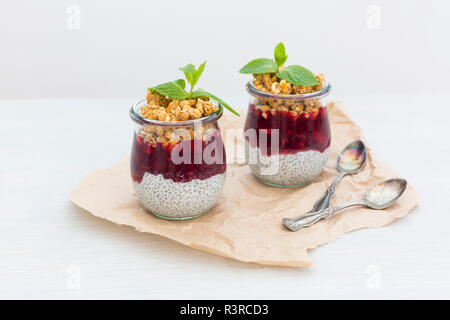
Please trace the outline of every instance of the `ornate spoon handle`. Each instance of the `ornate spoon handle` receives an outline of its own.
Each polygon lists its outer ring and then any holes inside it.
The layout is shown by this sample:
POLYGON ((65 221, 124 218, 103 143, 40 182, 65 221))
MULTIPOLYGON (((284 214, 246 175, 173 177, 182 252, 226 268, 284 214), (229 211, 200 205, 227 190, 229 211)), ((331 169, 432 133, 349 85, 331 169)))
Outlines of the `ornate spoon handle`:
POLYGON ((308 213, 295 219, 291 219, 287 218, 283 219, 283 224, 288 228, 293 231, 297 231, 304 227, 308 227, 323 219, 327 218, 332 215, 336 212, 345 208, 358 205, 367 205, 363 200, 359 200, 345 203, 331 208, 326 208, 319 211, 315 212, 308 213))
POLYGON ((342 178, 348 173, 340 172, 328 189, 325 192, 315 203, 311 212, 315 212, 328 208, 330 205, 331 200, 335 193, 336 189, 342 178))

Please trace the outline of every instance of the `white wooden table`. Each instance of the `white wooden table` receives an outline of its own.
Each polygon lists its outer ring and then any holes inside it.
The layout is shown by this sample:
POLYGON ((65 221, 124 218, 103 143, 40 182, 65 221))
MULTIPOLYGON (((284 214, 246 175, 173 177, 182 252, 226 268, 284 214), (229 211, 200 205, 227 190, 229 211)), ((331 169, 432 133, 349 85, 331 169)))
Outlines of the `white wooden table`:
MULTIPOLYGON (((376 156, 391 166, 417 188, 420 198, 420 207, 406 217, 384 228, 361 230, 346 235, 336 241, 310 252, 317 265, 302 269, 269 267, 243 263, 194 250, 158 236, 139 233, 128 227, 120 226, 94 217, 69 202, 68 192, 85 173, 117 161, 128 155, 131 141, 131 123, 126 112, 135 99, 113 100, 64 100, 0 101, 0 298, 127 298, 193 299, 197 298, 222 299, 389 298, 450 298, 450 190, 449 186, 450 134, 450 95, 429 95, 336 96, 345 103, 350 114, 361 126, 376 156)), ((238 106, 245 107, 248 99, 244 96, 229 100, 238 106)))

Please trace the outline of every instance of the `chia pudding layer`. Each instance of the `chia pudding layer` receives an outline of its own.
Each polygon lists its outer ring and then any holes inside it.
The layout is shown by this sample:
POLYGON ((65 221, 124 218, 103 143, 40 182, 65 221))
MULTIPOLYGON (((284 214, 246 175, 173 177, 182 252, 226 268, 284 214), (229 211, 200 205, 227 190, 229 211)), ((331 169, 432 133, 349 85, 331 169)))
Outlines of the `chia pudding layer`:
POLYGON ((280 110, 265 110, 261 105, 250 104, 245 126, 245 130, 254 129, 258 133, 253 138, 246 134, 246 153, 249 166, 253 174, 264 183, 277 186, 303 186, 310 182, 319 175, 328 160, 329 150, 331 139, 328 115, 326 107, 319 107, 310 112, 303 112, 299 113, 280 110), (279 146, 271 146, 275 140, 279 146))
POLYGON ((194 179, 188 182, 175 182, 171 179, 164 178, 162 174, 156 175, 147 172, 140 183, 134 181, 133 183, 138 198, 145 207, 151 212, 159 216, 170 219, 191 218, 201 215, 206 212, 215 204, 219 197, 225 181, 225 173, 221 174, 217 174, 204 180, 194 179))
POLYGON ((143 136, 135 134, 134 138, 131 161, 131 174, 136 194, 141 203, 152 213, 159 217, 176 220, 194 218, 207 212, 217 201, 223 188, 226 170, 225 153, 220 132, 218 128, 208 140, 194 139, 181 141, 177 143, 165 143, 146 141, 143 136), (200 162, 195 160, 195 154, 202 153, 214 141, 219 147, 212 154, 215 160, 207 164, 203 157, 200 162), (188 161, 179 163, 173 160, 174 152, 181 149, 181 153, 188 151, 188 161))
POLYGON ((257 160, 253 164, 249 162, 249 166, 254 176, 265 183, 282 186, 302 186, 307 184, 318 176, 327 162, 329 153, 329 147, 322 152, 312 150, 290 154, 277 154, 269 156, 264 156, 258 148, 251 147, 246 141, 246 150, 248 150, 248 157, 257 160))

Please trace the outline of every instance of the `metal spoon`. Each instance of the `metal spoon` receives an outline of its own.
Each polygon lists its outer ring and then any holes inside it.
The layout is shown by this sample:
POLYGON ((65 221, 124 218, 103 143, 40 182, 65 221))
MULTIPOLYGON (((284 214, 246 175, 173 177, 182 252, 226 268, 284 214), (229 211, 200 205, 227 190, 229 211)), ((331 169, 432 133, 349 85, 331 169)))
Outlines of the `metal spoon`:
POLYGON ((330 208, 326 208, 319 211, 305 214, 296 218, 283 218, 283 224, 292 231, 297 231, 302 228, 310 226, 322 219, 327 218, 334 214, 335 212, 348 207, 360 205, 375 209, 385 209, 394 203, 404 192, 407 186, 407 181, 403 179, 392 179, 381 182, 369 189, 364 195, 363 199, 361 200, 349 202, 330 208))
POLYGON ((333 196, 338 185, 342 178, 348 175, 357 173, 362 170, 366 162, 366 150, 365 146, 363 142, 359 140, 355 140, 344 148, 339 155, 337 159, 336 167, 339 173, 331 185, 325 192, 319 200, 317 200, 310 212, 315 212, 329 207, 331 199, 333 196))

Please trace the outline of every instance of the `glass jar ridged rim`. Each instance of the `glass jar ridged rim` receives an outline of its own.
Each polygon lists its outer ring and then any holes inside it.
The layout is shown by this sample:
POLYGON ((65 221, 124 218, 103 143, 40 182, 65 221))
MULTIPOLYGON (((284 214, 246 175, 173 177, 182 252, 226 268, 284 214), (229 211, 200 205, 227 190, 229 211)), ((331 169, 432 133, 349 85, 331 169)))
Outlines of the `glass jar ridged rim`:
POLYGON ((191 126, 208 123, 214 122, 220 119, 223 113, 223 106, 216 101, 212 99, 211 100, 212 103, 219 108, 219 110, 205 117, 197 119, 181 121, 166 121, 156 120, 145 118, 141 115, 138 109, 139 108, 146 105, 146 98, 140 100, 131 107, 129 114, 132 120, 137 123, 141 125, 151 125, 172 127, 175 126, 179 127, 186 126, 191 126))
POLYGON ((247 92, 251 95, 256 97, 263 98, 282 100, 303 100, 315 98, 321 98, 327 96, 331 91, 331 84, 326 81, 324 83, 324 87, 319 91, 314 92, 310 93, 298 94, 277 94, 265 92, 257 89, 254 85, 251 79, 246 86, 247 92))

